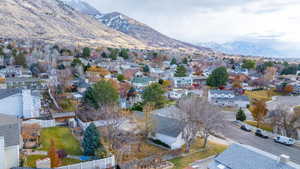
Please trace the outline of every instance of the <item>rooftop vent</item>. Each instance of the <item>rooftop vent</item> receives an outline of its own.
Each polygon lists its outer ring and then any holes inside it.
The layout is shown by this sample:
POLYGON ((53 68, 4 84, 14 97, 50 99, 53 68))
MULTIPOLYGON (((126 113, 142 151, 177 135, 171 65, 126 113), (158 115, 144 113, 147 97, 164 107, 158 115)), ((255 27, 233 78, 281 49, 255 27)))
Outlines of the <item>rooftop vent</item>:
POLYGON ((219 169, 225 169, 226 167, 224 165, 220 164, 216 167, 219 169))

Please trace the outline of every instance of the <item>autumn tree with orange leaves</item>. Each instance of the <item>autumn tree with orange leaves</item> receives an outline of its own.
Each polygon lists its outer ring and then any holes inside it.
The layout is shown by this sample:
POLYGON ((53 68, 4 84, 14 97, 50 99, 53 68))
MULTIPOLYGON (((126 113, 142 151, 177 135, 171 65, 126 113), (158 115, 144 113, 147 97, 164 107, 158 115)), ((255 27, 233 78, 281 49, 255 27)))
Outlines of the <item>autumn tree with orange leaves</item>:
POLYGON ((51 168, 55 168, 60 166, 61 162, 59 157, 57 151, 55 143, 53 139, 51 139, 51 143, 50 147, 48 151, 48 155, 50 159, 51 167, 51 168))
POLYGON ((251 109, 251 112, 253 117, 256 122, 257 120, 257 127, 259 128, 261 123, 263 122, 265 116, 267 115, 268 111, 266 107, 266 105, 265 101, 261 100, 255 100, 251 109))
POLYGON ((284 91, 287 95, 288 94, 292 93, 294 89, 292 85, 287 85, 284 87, 284 91))

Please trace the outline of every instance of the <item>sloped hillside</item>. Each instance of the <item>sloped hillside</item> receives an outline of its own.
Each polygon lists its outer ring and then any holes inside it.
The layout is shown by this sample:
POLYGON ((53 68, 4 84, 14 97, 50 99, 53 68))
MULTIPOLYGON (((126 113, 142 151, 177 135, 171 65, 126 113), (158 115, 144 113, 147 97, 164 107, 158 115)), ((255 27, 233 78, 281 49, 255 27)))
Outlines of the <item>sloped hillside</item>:
POLYGON ((56 42, 73 44, 97 46, 102 45, 113 47, 140 48, 148 48, 143 42, 107 27, 88 15, 83 14, 76 11, 59 0, 0 0, 0 37, 29 39, 43 39, 50 42, 56 42))

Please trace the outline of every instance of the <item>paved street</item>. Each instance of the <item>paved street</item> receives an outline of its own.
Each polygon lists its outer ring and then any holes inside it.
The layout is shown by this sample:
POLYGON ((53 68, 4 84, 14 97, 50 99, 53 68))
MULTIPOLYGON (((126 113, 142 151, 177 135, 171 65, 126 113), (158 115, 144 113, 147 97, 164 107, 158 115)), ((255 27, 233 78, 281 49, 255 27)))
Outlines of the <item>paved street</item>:
POLYGON ((273 139, 265 139, 255 136, 254 133, 246 132, 242 130, 235 125, 231 122, 227 121, 229 122, 226 122, 226 126, 223 130, 222 132, 225 137, 230 139, 235 142, 241 143, 242 144, 246 144, 260 149, 273 154, 277 155, 285 154, 289 156, 290 156, 291 160, 299 164, 300 164, 300 148, 295 146, 291 146, 291 147, 280 144, 274 142, 273 139))

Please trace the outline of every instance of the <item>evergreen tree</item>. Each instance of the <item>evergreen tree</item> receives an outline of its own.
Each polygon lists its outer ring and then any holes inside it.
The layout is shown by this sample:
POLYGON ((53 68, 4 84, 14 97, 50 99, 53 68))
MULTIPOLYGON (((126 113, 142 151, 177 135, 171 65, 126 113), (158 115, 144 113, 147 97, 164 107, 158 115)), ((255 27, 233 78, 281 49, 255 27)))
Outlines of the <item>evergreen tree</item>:
POLYGON ((107 54, 105 53, 107 52, 104 52, 100 55, 104 58, 108 58, 107 54))
POLYGON ((149 73, 150 69, 148 65, 145 65, 143 68, 143 72, 147 73, 148 71, 149 73))
POLYGON ((109 58, 113 59, 111 60, 116 60, 118 56, 119 52, 119 49, 115 49, 109 48, 110 52, 109 58))
POLYGON ((82 57, 87 58, 91 56, 91 49, 87 47, 86 46, 83 50, 82 57))
POLYGON ((175 73, 175 77, 185 77, 187 72, 186 68, 182 65, 178 66, 175 73))
POLYGON ((226 85, 226 84, 228 80, 228 75, 227 71, 225 67, 220 67, 216 69, 215 69, 209 77, 208 76, 207 83, 208 85, 214 87, 220 87, 226 85))
POLYGON ((246 115, 242 109, 240 108, 238 112, 236 114, 236 120, 245 121, 246 119, 246 115))
POLYGON ((84 132, 84 136, 82 145, 84 150, 84 155, 89 156, 94 156, 97 149, 103 147, 100 141, 100 136, 99 132, 96 127, 94 123, 91 123, 86 129, 84 132))
POLYGON ((121 57, 125 59, 128 59, 129 57, 128 51, 130 50, 127 49, 121 49, 120 56, 121 57))
POLYGON ((164 94, 165 92, 161 85, 158 83, 154 83, 146 87, 142 95, 143 101, 144 99, 144 104, 150 103, 154 103, 156 107, 156 108, 160 108, 164 105, 165 101, 165 97, 164 94))
POLYGON ((188 64, 188 59, 187 58, 183 58, 182 61, 183 64, 188 64))
POLYGON ((169 64, 173 65, 177 64, 177 62, 176 58, 172 58, 171 63, 169 64))

